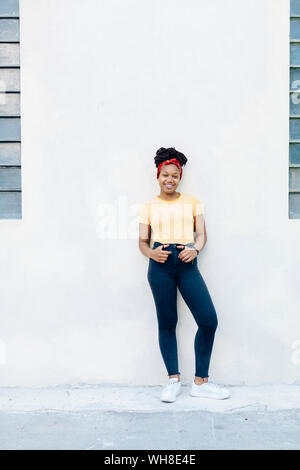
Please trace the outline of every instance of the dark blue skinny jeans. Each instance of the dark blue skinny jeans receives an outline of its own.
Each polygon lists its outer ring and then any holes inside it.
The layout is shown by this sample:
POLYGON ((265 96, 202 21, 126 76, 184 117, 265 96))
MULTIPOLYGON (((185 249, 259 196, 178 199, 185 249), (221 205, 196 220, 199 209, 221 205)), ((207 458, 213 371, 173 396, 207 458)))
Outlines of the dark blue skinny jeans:
MULTIPOLYGON (((147 278, 151 288, 155 303, 158 323, 158 332, 159 346, 168 375, 180 374, 178 367, 178 358, 176 334, 176 327, 178 318, 177 311, 177 287, 194 318, 198 327, 194 340, 195 360, 195 377, 209 377, 208 372, 215 332, 218 322, 215 309, 206 285, 198 268, 197 257, 188 263, 181 260, 177 255, 183 250, 177 247, 178 244, 170 244, 162 250, 171 251, 166 262, 160 263, 149 257, 147 278)), ((153 249, 162 244, 154 241, 153 249)))

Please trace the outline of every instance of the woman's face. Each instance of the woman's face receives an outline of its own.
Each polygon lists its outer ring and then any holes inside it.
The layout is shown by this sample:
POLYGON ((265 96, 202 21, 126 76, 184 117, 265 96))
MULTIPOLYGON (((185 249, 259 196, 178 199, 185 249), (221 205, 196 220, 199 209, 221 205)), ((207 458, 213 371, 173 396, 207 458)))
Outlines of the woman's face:
POLYGON ((167 165, 163 165, 160 171, 158 180, 160 187, 162 191, 168 194, 171 194, 176 191, 176 189, 180 181, 180 169, 174 164, 165 164, 167 165))

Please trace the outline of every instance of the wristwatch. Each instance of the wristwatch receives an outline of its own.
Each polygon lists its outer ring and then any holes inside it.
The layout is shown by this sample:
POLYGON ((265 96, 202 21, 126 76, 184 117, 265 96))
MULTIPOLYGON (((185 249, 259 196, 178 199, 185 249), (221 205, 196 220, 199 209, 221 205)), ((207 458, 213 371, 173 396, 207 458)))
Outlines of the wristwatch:
POLYGON ((196 247, 195 249, 194 243, 189 243, 185 245, 193 248, 196 250, 198 256, 200 249, 199 251, 196 247))

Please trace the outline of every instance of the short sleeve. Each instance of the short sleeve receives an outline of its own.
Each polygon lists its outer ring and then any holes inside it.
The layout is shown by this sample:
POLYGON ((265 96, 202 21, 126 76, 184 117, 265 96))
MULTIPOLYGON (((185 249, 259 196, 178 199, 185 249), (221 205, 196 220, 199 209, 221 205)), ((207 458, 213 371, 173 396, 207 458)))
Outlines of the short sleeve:
POLYGON ((197 216, 198 215, 203 214, 203 206, 201 202, 196 198, 194 198, 193 207, 193 216, 197 216))
POLYGON ((149 226, 150 222, 148 208, 146 204, 143 204, 139 214, 139 222, 144 224, 148 224, 149 226))

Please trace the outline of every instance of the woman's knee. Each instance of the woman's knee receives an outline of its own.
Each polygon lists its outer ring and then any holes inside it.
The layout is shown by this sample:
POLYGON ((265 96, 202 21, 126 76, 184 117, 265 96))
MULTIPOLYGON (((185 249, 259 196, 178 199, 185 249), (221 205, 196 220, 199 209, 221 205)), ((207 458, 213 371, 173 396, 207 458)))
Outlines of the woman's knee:
POLYGON ((166 324, 165 322, 159 322, 158 326, 160 331, 163 331, 172 332, 176 329, 177 323, 177 321, 173 321, 171 322, 166 324))
POLYGON ((209 326, 213 329, 216 330, 218 326, 218 320, 216 311, 213 303, 211 301, 210 303, 206 317, 207 317, 207 321, 208 325, 209 326))
POLYGON ((199 315, 199 321, 197 322, 199 327, 200 326, 205 327, 213 331, 214 331, 217 329, 218 325, 218 320, 215 309, 213 307, 211 310, 204 315, 199 315))
POLYGON ((210 317, 211 318, 212 326, 213 329, 216 330, 218 326, 218 320, 216 312, 214 307, 213 306, 210 317))

